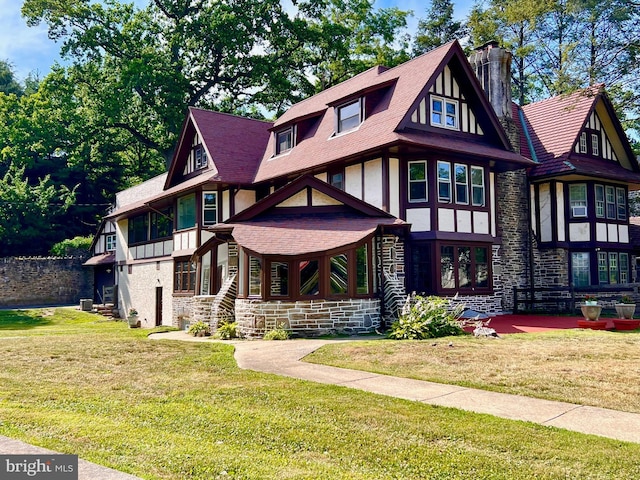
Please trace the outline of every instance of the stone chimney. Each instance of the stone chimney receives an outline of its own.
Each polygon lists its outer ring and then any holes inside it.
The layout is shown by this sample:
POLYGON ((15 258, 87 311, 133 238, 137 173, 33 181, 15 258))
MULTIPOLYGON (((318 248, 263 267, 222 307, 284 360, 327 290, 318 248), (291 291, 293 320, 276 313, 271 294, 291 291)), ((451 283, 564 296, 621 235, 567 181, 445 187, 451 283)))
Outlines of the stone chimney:
POLYGON ((514 150, 519 151, 519 139, 517 127, 512 117, 511 76, 511 67, 512 53, 499 46, 498 42, 492 41, 480 47, 469 57, 469 61, 503 127, 506 132, 514 150))

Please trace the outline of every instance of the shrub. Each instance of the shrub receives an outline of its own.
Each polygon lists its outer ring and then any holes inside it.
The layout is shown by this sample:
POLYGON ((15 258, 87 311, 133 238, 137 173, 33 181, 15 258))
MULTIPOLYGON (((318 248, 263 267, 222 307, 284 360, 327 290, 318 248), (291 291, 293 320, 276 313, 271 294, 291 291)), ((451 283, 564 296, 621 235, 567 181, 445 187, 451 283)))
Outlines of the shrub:
POLYGON ((284 324, 280 324, 277 328, 273 329, 274 330, 267 331, 263 337, 264 340, 287 340, 291 337, 288 331, 284 329, 284 324))
POLYGON ((89 236, 85 237, 77 236, 71 239, 66 239, 53 245, 49 253, 53 256, 68 256, 76 254, 85 254, 90 250, 93 239, 93 237, 89 236))
POLYGON ((214 336, 219 339, 226 340, 240 337, 240 332, 238 327, 237 322, 223 322, 218 325, 216 332, 214 336))
POLYGON ((464 304, 458 304, 453 308, 450 301, 436 296, 424 297, 417 295, 412 295, 408 297, 398 321, 394 322, 388 335, 391 339, 421 339, 434 338, 460 334, 464 332, 458 319, 464 308, 464 304))
POLYGON ((197 321, 189 326, 188 333, 194 336, 204 336, 210 334, 210 329, 209 324, 202 321, 197 321))

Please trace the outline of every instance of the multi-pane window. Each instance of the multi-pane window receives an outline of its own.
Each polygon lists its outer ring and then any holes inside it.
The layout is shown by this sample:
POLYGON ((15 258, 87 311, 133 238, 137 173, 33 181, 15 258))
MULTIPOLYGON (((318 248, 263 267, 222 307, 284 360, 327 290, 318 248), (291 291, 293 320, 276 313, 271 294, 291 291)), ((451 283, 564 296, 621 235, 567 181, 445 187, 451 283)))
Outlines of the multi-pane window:
POLYGON ((614 187, 610 186, 605 186, 606 198, 606 210, 608 219, 615 219, 617 215, 616 200, 615 195, 615 191, 614 187))
POLYGON ((194 162, 194 169, 196 170, 201 169, 207 166, 207 155, 206 151, 202 145, 199 145, 194 148, 193 152, 194 162))
POLYGON ((596 217, 601 218, 605 218, 605 200, 604 185, 595 185, 595 195, 596 217))
POLYGON ((367 246, 366 244, 356 248, 356 294, 369 294, 369 280, 368 267, 369 263, 367 246))
POLYGON ((116 250, 116 234, 107 234, 105 238, 105 243, 106 251, 111 252, 116 250))
POLYGON ((294 130, 292 126, 282 131, 276 133, 276 154, 280 154, 285 152, 293 148, 294 140, 294 130))
POLYGON ((453 100, 448 100, 441 97, 431 96, 431 125, 454 129, 459 129, 458 112, 458 102, 453 100))
POLYGON ((438 201, 445 203, 450 203, 452 199, 451 196, 451 165, 449 162, 437 161, 438 189, 438 201))
POLYGON ((174 265, 174 292, 179 293, 190 293, 195 292, 196 268, 196 263, 188 260, 177 260, 174 265))
POLYGON ((177 229, 179 230, 194 227, 196 222, 196 199, 195 194, 191 194, 177 199, 177 229))
POLYGON ((573 285, 577 287, 582 286, 588 286, 590 283, 590 258, 588 252, 572 252, 571 261, 572 275, 573 285))
POLYGON ((348 268, 348 260, 347 255, 343 253, 330 257, 329 261, 330 267, 329 275, 330 281, 330 293, 333 295, 343 295, 348 293, 348 285, 349 281, 348 268))
POLYGON ((629 254, 625 252, 608 252, 598 251, 598 279, 600 284, 609 284, 628 283, 629 279, 629 254))
POLYGON ((587 217, 587 189, 586 184, 573 184, 569 186, 569 197, 571 209, 571 213, 572 217, 587 217))
POLYGON ((472 201, 472 205, 477 206, 485 206, 485 197, 484 174, 484 169, 481 167, 473 167, 472 165, 471 170, 472 201))
POLYGON ((443 289, 458 289, 462 290, 467 289, 486 288, 490 288, 490 271, 489 267, 490 261, 489 248, 485 246, 440 245, 440 287, 443 289))
POLYGON ((149 241, 149 217, 148 212, 128 219, 128 244, 130 245, 149 241))
POLYGON ((456 203, 459 204, 469 204, 468 193, 468 167, 465 165, 455 164, 455 181, 456 203))
POLYGON ((592 135, 591 133, 591 142, 592 152, 591 150, 592 155, 597 156, 599 155, 599 138, 597 134, 593 133, 592 135))
POLYGON ((409 202, 423 202, 427 201, 427 161, 411 161, 408 165, 408 178, 409 202))
POLYGON ((617 216, 618 220, 626 220, 627 216, 626 202, 626 192, 624 188, 616 187, 617 205, 617 216))
POLYGON ((202 197, 203 201, 202 205, 203 211, 203 226, 211 226, 217 224, 217 192, 204 192, 202 197))
POLYGON ((362 120, 361 103, 360 99, 344 105, 337 108, 337 132, 340 133, 353 129, 359 126, 362 120))
POLYGON ((586 132, 582 132, 580 138, 579 143, 580 153, 587 153, 587 136, 586 132))

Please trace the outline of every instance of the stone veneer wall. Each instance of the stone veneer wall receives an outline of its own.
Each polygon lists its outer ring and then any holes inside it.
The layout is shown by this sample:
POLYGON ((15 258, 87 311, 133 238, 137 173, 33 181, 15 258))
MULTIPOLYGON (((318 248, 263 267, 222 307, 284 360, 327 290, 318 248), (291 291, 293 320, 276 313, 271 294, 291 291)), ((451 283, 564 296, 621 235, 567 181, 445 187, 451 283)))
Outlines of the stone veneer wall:
POLYGON ((80 298, 93 298, 93 269, 81 266, 86 259, 82 257, 9 257, 0 259, 0 306, 10 306, 14 307, 32 305, 54 304, 58 305, 79 303, 80 298))
POLYGON ((524 287, 528 285, 530 274, 530 244, 531 238, 529 226, 529 207, 527 195, 528 185, 525 169, 515 171, 496 174, 497 232, 502 241, 498 254, 494 251, 494 287, 499 291, 502 298, 502 310, 509 311, 513 309, 513 287, 524 287))
POLYGON ((380 300, 376 299, 313 300, 307 300, 292 302, 254 300, 249 299, 237 299, 235 306, 235 316, 243 336, 252 337, 258 337, 263 336, 265 332, 281 326, 299 336, 314 336, 339 332, 354 334, 373 331, 380 326, 380 300))

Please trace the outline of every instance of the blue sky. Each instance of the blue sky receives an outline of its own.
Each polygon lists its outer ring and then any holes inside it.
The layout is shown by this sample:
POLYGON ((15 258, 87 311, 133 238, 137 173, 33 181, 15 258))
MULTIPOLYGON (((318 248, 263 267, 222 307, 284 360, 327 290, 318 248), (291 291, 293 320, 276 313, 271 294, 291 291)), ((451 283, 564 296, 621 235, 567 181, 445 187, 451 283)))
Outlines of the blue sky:
MULTIPOLYGON (((10 61, 18 78, 21 82, 30 72, 37 72, 41 77, 45 76, 56 61, 60 61, 59 53, 60 45, 49 39, 44 24, 37 27, 28 27, 20 12, 22 2, 17 0, 0 0, 0 60, 10 61)), ((396 6, 404 10, 413 10, 415 16, 410 21, 410 28, 413 29, 417 23, 417 18, 424 16, 428 3, 424 0, 376 0, 375 5, 379 7, 385 7, 396 6)), ((464 18, 474 2, 470 0, 454 0, 454 15, 458 18, 464 18)), ((146 4, 146 0, 135 0, 139 4, 146 4)))

